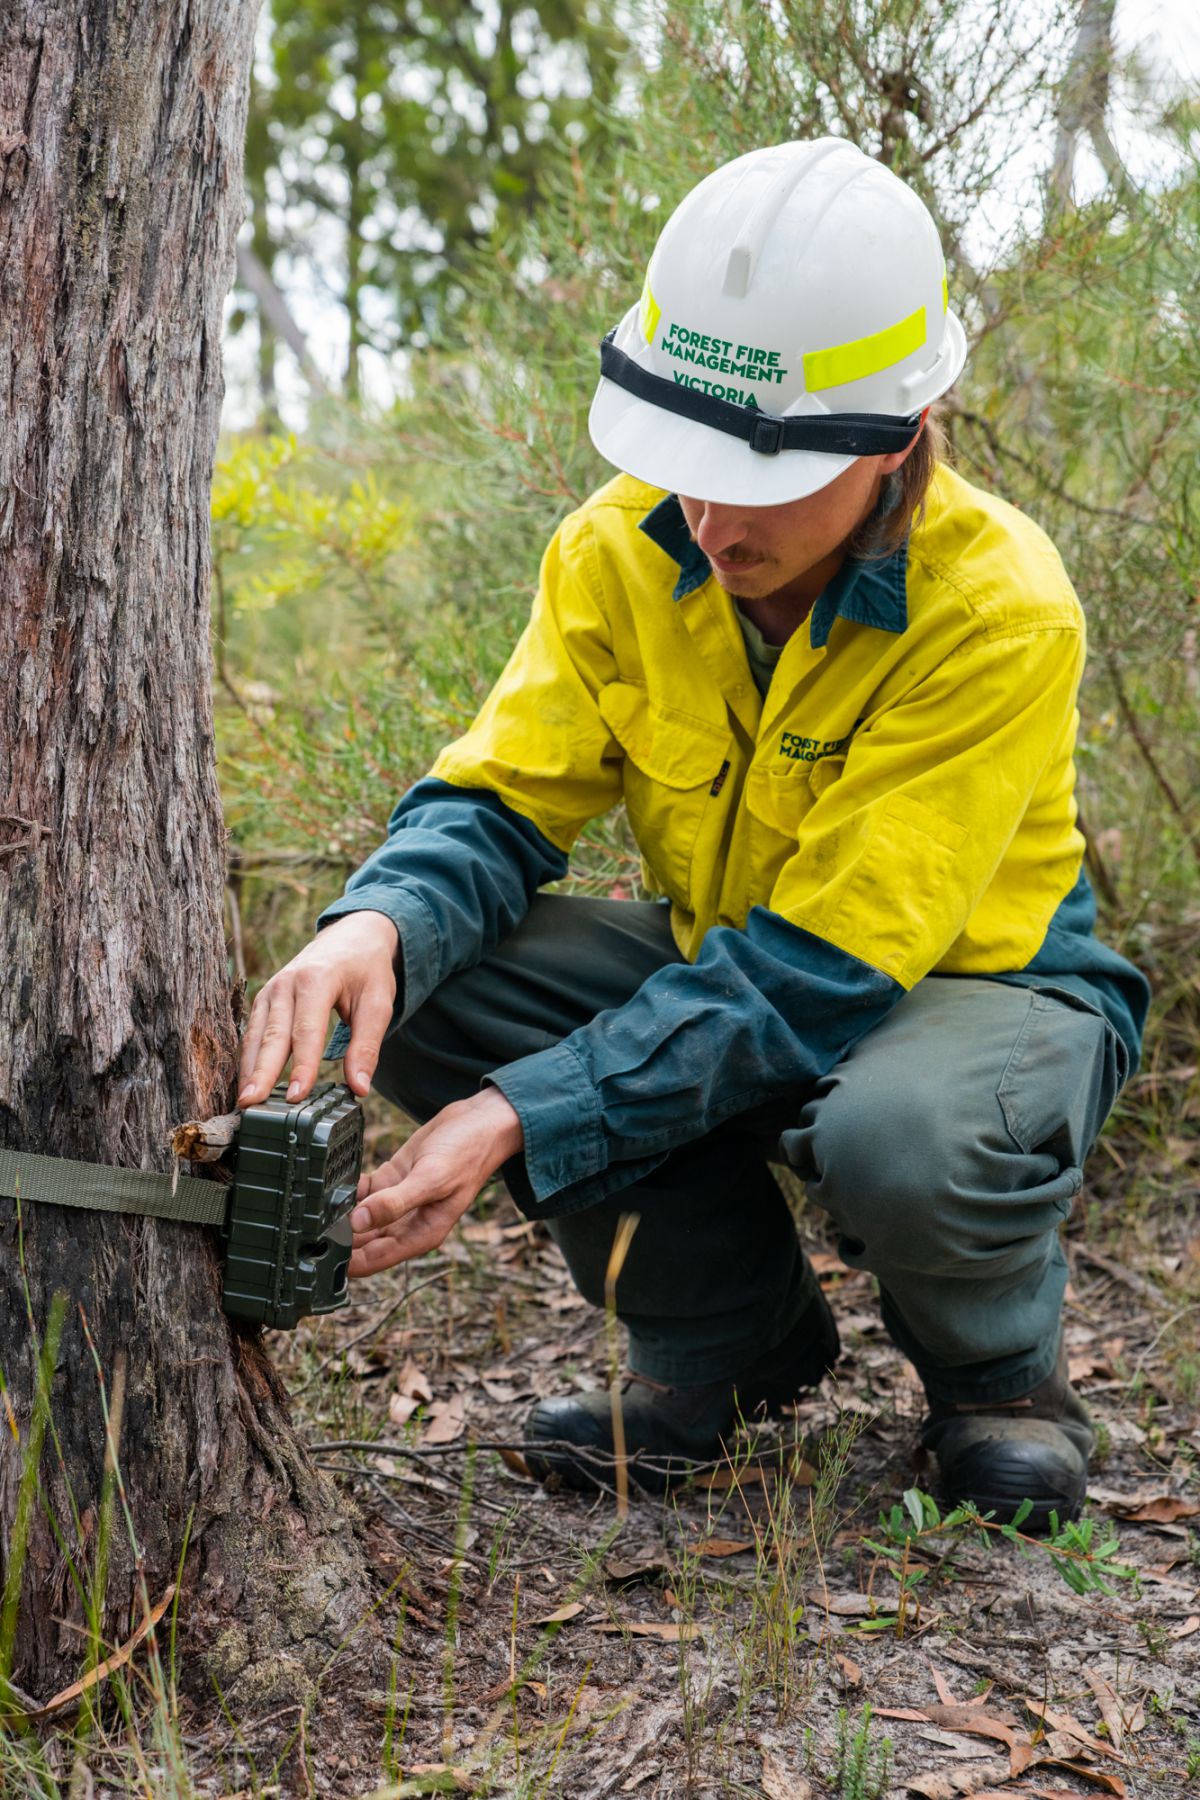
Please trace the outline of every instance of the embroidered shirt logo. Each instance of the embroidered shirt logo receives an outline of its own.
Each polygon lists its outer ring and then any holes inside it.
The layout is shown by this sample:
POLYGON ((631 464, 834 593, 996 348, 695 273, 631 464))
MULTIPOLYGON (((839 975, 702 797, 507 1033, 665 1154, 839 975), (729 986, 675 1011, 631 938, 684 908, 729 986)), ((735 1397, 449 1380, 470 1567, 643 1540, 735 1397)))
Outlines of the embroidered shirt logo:
POLYGON ((793 761, 815 762, 827 757, 844 754, 848 749, 853 733, 835 740, 819 740, 784 730, 781 736, 779 755, 793 761))

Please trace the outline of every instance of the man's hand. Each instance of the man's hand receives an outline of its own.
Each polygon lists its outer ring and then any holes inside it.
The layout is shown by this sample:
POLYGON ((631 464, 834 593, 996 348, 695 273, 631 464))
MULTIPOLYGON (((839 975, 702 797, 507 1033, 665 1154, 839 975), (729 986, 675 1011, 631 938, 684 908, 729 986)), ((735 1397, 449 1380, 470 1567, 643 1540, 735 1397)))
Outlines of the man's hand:
POLYGON ((439 1246, 496 1170, 523 1147, 523 1133, 519 1115, 499 1090, 490 1087, 467 1100, 450 1104, 418 1130, 386 1164, 360 1180, 357 1207, 350 1217, 355 1237, 349 1271, 351 1277, 373 1274, 439 1246))
POLYGON ((290 1056, 293 1064, 287 1099, 298 1099, 307 1094, 318 1074, 331 1008, 352 1030, 344 1066, 346 1083, 360 1096, 368 1092, 384 1035, 391 1020, 397 989, 395 961, 399 945, 398 928, 382 913, 364 910, 337 918, 264 985, 256 997, 243 1041, 239 1079, 238 1107, 250 1105, 267 1097, 290 1056))

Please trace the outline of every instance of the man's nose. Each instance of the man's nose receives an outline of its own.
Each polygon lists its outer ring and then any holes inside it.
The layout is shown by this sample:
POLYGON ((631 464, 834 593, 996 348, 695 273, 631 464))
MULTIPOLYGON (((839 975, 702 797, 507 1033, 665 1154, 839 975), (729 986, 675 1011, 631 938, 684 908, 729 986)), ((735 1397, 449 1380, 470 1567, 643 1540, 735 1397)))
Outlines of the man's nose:
POLYGON ((741 543, 748 534, 748 522, 744 513, 734 507, 717 503, 705 503, 703 512, 695 531, 696 543, 706 555, 722 555, 741 543))

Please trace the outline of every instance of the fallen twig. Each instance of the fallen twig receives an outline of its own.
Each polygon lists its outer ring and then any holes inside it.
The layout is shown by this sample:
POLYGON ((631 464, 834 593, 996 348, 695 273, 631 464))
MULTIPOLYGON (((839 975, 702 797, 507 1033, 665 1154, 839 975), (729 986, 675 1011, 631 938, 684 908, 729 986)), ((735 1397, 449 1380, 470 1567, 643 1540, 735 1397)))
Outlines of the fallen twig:
POLYGON ((1143 1298, 1155 1304, 1162 1305, 1167 1303, 1166 1296, 1152 1283, 1134 1271, 1126 1268, 1114 1259, 1083 1244, 1074 1244, 1073 1249, 1076 1257, 1107 1274, 1143 1298))

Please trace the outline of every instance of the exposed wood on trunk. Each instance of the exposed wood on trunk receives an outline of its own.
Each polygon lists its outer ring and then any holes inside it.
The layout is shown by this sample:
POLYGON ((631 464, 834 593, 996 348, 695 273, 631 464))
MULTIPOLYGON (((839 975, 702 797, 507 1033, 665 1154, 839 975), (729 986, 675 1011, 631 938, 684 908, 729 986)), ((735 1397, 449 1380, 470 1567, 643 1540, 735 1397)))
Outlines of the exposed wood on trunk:
MULTIPOLYGON (((257 0, 14 0, 0 16, 0 652, 0 1145, 146 1169, 169 1170, 171 1125, 220 1113, 234 1100, 235 1028, 222 927, 223 840, 210 711, 208 501, 221 395, 220 328, 242 202, 242 143, 257 0)), ((173 1579, 188 1522, 194 1547, 185 1578, 182 1620, 207 1634, 224 1689, 240 1674, 257 1696, 295 1687, 364 1610, 357 1542, 326 1478, 313 1470, 289 1427, 284 1396, 256 1336, 236 1333, 221 1313, 215 1240, 195 1227, 27 1206, 20 1257, 16 1207, 0 1201, 0 1358, 21 1443, 0 1431, 0 1543, 8 1546, 36 1379, 28 1315, 41 1329, 56 1291, 71 1301, 51 1403, 61 1453, 43 1457, 42 1486, 66 1539, 65 1556, 40 1512, 28 1547, 14 1678, 37 1699, 78 1674, 81 1612, 67 1557, 88 1585, 106 1447, 97 1375, 83 1331, 85 1316, 106 1379, 122 1347, 128 1356, 121 1463, 138 1547, 115 1528, 102 1636, 122 1644, 144 1615, 139 1586, 155 1600, 173 1579)))

